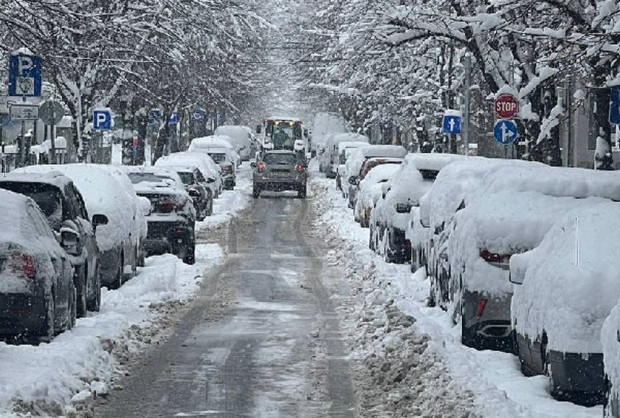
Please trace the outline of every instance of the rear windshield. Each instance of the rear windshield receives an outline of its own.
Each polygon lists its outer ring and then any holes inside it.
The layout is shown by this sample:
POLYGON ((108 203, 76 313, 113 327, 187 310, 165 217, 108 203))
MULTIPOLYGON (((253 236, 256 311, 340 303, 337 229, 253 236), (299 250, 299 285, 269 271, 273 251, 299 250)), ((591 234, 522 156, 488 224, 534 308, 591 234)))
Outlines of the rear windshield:
POLYGON ((46 217, 52 228, 57 230, 62 223, 63 217, 63 199, 59 190, 52 185, 36 183, 6 182, 0 182, 0 188, 18 193, 32 198, 37 204, 46 217))
POLYGON ((434 181, 439 173, 439 172, 440 171, 436 170, 421 169, 419 170, 422 175, 423 179, 428 180, 434 181))
POLYGON ((294 154, 282 153, 284 154, 277 154, 266 154, 263 159, 264 163, 270 165, 294 165, 297 161, 297 156, 294 154))
POLYGON ((225 162, 226 160, 226 154, 224 153, 208 153, 208 154, 216 163, 225 162))
POLYGON ((153 173, 127 173, 130 179, 133 184, 137 184, 143 182, 150 182, 154 183, 167 182, 174 182, 170 177, 158 175, 153 173))

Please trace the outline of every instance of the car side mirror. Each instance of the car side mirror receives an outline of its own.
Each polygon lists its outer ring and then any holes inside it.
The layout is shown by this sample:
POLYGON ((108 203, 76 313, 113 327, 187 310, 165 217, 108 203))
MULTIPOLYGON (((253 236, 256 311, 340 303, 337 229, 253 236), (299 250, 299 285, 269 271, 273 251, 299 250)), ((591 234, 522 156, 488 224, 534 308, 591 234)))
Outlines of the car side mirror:
POLYGON ((199 191, 194 188, 192 188, 188 190, 188 192, 189 196, 193 198, 199 198, 201 196, 199 191))
POLYGON ((256 168, 257 165, 256 162, 251 162, 250 164, 251 168, 256 168))
POLYGON ((517 285, 522 285, 524 282, 526 271, 525 265, 519 263, 515 263, 511 261, 509 276, 510 283, 517 285))
POLYGON ((351 176, 348 180, 349 184, 353 185, 357 185, 357 178, 355 176, 351 176))
POLYGON ((82 251, 79 247, 79 235, 74 229, 66 227, 62 227, 60 231, 60 243, 63 248, 68 253, 74 255, 78 255, 82 251))
POLYGON ((108 217, 102 214, 94 214, 92 218, 92 223, 93 227, 97 228, 95 227, 102 225, 107 225, 108 223, 108 217))
POLYGON ((207 180, 207 183, 210 184, 214 183, 216 180, 213 178, 209 177, 207 180))

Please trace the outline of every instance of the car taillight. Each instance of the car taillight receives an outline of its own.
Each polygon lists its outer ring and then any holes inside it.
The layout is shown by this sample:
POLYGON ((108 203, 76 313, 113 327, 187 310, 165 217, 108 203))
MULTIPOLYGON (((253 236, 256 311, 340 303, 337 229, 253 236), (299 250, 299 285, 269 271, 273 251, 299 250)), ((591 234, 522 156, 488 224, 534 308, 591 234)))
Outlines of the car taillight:
POLYGON ((12 253, 10 260, 10 266, 12 273, 32 279, 34 279, 36 275, 35 260, 31 255, 20 253, 12 253))
POLYGON ((263 172, 265 168, 265 164, 263 162, 259 162, 257 166, 257 170, 259 173, 263 172))
POLYGON ((501 267, 509 265, 510 261, 511 255, 502 255, 491 252, 487 250, 480 250, 480 257, 484 259, 487 262, 501 267))
POLYGON ((297 164, 296 169, 299 173, 303 172, 304 168, 302 164, 297 164))
POLYGON ((175 211, 177 211, 183 207, 176 201, 172 199, 166 198, 165 198, 159 201, 159 211, 163 213, 169 213, 175 211))
POLYGON ((479 318, 483 315, 488 299, 479 299, 478 303, 477 308, 476 316, 479 318))

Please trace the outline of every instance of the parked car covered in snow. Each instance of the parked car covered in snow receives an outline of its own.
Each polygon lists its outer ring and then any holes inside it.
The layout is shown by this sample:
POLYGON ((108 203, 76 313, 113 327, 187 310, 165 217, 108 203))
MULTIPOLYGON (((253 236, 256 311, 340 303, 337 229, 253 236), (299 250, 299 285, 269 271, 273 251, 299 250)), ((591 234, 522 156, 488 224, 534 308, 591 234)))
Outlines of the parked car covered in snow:
POLYGON ((375 205, 386 191, 387 183, 399 169, 399 164, 381 164, 371 169, 365 177, 360 182, 358 186, 359 190, 354 211, 354 218, 363 227, 368 227, 371 215, 375 205))
POLYGON ((249 161, 253 154, 251 153, 253 137, 251 129, 247 126, 229 125, 224 125, 216 128, 214 132, 214 136, 221 136, 225 138, 229 138, 233 141, 231 142, 242 161, 249 161))
POLYGON ((201 153, 209 155, 221 168, 222 178, 225 189, 233 189, 236 184, 236 171, 240 161, 236 152, 228 137, 216 136, 208 136, 210 137, 198 138, 193 139, 188 149, 188 152, 201 153))
POLYGON ((409 261, 411 254, 411 245, 405 234, 412 209, 418 207, 420 199, 431 187, 440 170, 453 161, 464 158, 458 155, 450 154, 432 154, 414 153, 406 156, 398 171, 388 183, 388 190, 384 197, 378 201, 372 213, 370 223, 370 247, 377 252, 385 257, 386 261, 401 263, 409 261))
POLYGON ((139 261, 139 240, 142 234, 142 228, 136 220, 137 202, 135 192, 132 197, 127 192, 125 187, 109 171, 110 167, 105 167, 93 164, 70 164, 66 165, 44 165, 23 167, 15 171, 22 173, 46 173, 52 171, 59 171, 71 179, 84 198, 87 213, 106 215, 108 223, 97 227, 95 233, 100 252, 101 280, 103 285, 117 289, 123 282, 136 274, 139 261))
MULTIPOLYGON (((75 306, 75 288, 73 280, 73 268, 68 256, 57 240, 45 217, 33 199, 26 196, 0 189, 0 228, 2 232, 0 236, 0 336, 4 339, 20 341, 48 341, 59 332, 72 328, 76 317, 75 306)), ((62 246, 69 247, 76 244, 78 237, 72 230, 61 231, 59 239, 62 246)))
POLYGON ((140 178, 135 178, 134 187, 138 195, 148 199, 151 204, 151 211, 147 217, 148 227, 148 233, 145 242, 145 247, 149 255, 167 253, 175 254, 187 264, 195 264, 195 211, 192 200, 182 185, 180 185, 161 175, 157 176, 144 177, 142 181, 136 181, 140 178))
POLYGON ((519 357, 524 375, 547 374, 551 380, 550 390, 553 397, 560 400, 566 400, 589 406, 604 402, 606 389, 603 362, 604 347, 610 349, 605 354, 605 363, 616 393, 618 389, 617 361, 618 355, 618 323, 609 323, 602 335, 603 324, 620 298, 620 240, 620 227, 616 221, 620 215, 620 203, 606 203, 578 208, 560 217, 539 245, 531 251, 514 256, 510 262, 511 281, 516 284, 512 301, 512 323, 515 330, 519 357))
POLYGON ((382 158, 386 162, 393 159, 394 163, 400 164, 407 153, 407 151, 404 147, 395 145, 369 145, 367 146, 358 148, 347 160, 345 166, 345 178, 347 185, 342 187, 347 187, 347 194, 350 208, 354 208, 358 183, 363 178, 362 171, 365 175, 369 170, 368 166, 364 170, 364 165, 367 160, 375 158, 377 160, 382 158))
POLYGON ((99 311, 101 296, 101 286, 99 250, 95 236, 95 227, 107 223, 107 216, 100 214, 94 214, 89 218, 82 196, 69 178, 58 172, 51 172, 38 174, 9 173, 0 177, 0 188, 22 194, 31 198, 35 201, 45 216, 50 226, 57 236, 61 236, 63 231, 72 231, 77 235, 78 239, 75 245, 66 247, 65 251, 70 255, 70 260, 74 268, 74 282, 76 290, 76 311, 78 317, 86 316, 86 310, 99 311))
POLYGON ((451 288, 455 290, 451 295, 454 316, 461 319, 462 339, 463 344, 480 349, 493 349, 513 351, 513 343, 510 305, 513 288, 509 281, 509 263, 512 256, 536 248, 555 221, 570 209, 605 201, 599 198, 581 198, 548 196, 535 192, 502 191, 497 193, 481 193, 466 201, 465 208, 456 213, 450 223, 451 232, 448 243, 451 288))
POLYGON ((198 169, 206 181, 202 183, 203 186, 209 188, 214 198, 218 198, 223 188, 223 184, 221 168, 208 154, 203 153, 177 152, 161 157, 155 162, 155 166, 160 167, 195 166, 198 169))
MULTIPOLYGON (((346 169, 346 161, 358 148, 369 145, 368 142, 361 141, 345 141, 337 143, 338 155, 338 160, 335 171, 336 171, 336 184, 338 189, 343 191, 343 196, 346 197, 347 188, 343 186, 342 179, 345 175, 346 169)), ((367 139, 366 137, 363 138, 367 139)))
POLYGON ((331 135, 328 138, 325 151, 329 160, 325 173, 327 178, 335 178, 337 174, 337 169, 340 164, 344 163, 341 158, 341 156, 345 148, 340 146, 339 144, 345 142, 350 143, 352 148, 359 148, 359 146, 355 146, 351 143, 361 143, 367 146, 369 143, 369 139, 364 135, 356 133, 341 133, 337 134, 331 135))

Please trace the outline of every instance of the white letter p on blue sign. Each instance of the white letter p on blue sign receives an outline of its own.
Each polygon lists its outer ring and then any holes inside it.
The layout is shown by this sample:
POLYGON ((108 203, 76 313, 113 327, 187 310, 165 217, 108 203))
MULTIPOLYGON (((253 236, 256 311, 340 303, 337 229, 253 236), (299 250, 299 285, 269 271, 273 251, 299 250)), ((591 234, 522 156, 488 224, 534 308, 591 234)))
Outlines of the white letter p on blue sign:
POLYGON ((107 109, 103 110, 94 110, 93 115, 93 130, 110 130, 112 127, 112 117, 111 112, 107 109))

